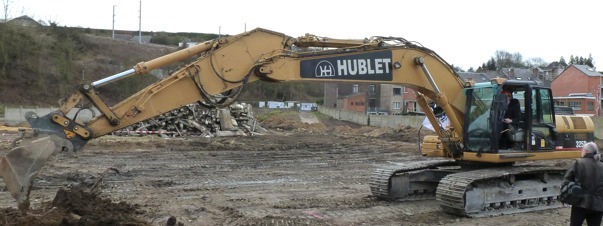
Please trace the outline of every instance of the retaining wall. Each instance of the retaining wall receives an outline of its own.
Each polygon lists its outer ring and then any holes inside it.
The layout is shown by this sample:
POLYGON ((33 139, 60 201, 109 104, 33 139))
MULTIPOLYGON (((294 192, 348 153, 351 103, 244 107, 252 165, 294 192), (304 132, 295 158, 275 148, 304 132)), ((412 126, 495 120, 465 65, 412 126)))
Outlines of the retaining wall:
POLYGON ((425 117, 426 116, 399 115, 369 115, 360 112, 346 111, 331 108, 323 107, 319 107, 318 110, 322 113, 330 116, 336 119, 355 123, 359 124, 379 127, 383 127, 398 128, 402 125, 418 128, 420 127, 425 117))
MULTIPOLYGON (((319 112, 330 116, 336 119, 352 122, 363 125, 367 125, 379 127, 383 127, 398 128, 402 125, 406 125, 418 128, 421 126, 425 116, 396 115, 367 115, 363 113, 358 112, 346 111, 325 107, 319 107, 319 112)), ((603 139, 603 117, 591 117, 593 120, 595 126, 595 130, 594 134, 596 139, 603 139)))
MULTIPOLYGON (((30 112, 30 111, 35 113, 39 116, 43 116, 54 111, 58 111, 58 108, 26 108, 22 107, 18 108, 11 108, 5 107, 5 111, 4 120, 7 124, 11 125, 15 125, 21 122, 26 121, 24 117, 26 112, 30 112)), ((89 110, 80 110, 78 116, 76 120, 80 121, 87 121, 93 118, 93 113, 89 110)), ((73 118, 80 108, 73 108, 67 115, 68 117, 73 118)), ((100 115, 100 112, 96 109, 94 109, 96 115, 100 115)))

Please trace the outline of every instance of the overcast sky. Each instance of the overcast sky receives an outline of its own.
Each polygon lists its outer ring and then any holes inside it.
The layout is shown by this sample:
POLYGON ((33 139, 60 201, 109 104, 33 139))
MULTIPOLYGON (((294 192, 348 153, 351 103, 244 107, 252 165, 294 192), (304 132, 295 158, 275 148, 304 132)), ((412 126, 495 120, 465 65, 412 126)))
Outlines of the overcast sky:
POLYGON ((115 5, 115 30, 139 30, 139 6, 142 2, 142 31, 188 32, 236 34, 259 27, 276 31, 295 37, 308 33, 326 37, 358 39, 373 36, 395 36, 418 42, 440 54, 446 61, 467 70, 471 67, 476 68, 495 54, 496 50, 503 50, 512 53, 519 52, 526 59, 539 57, 547 62, 558 61, 562 55, 569 62, 570 55, 587 57, 591 53, 598 71, 603 70, 603 48, 602 19, 603 0, 548 1, 532 0, 411 0, 345 1, 312 0, 296 1, 243 0, 215 1, 173 0, 168 1, 152 0, 22 0, 1 0, 9 3, 9 18, 27 15, 37 20, 57 22, 60 26, 67 26, 112 29, 113 7, 115 5))

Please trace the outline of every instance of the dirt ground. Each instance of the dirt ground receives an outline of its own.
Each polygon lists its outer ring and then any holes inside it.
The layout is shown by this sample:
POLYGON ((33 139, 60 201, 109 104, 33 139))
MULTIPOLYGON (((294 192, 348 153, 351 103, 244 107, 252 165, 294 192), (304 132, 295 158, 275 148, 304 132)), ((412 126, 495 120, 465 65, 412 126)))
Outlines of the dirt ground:
MULTIPOLYGON (((418 149, 418 129, 405 126, 395 129, 369 127, 343 122, 318 114, 318 123, 304 123, 296 111, 269 115, 261 124, 270 132, 260 136, 209 138, 191 137, 166 139, 154 136, 136 137, 105 136, 90 142, 85 150, 75 153, 61 153, 52 157, 39 174, 31 194, 32 208, 26 215, 19 212, 13 199, 8 192, 0 192, 0 225, 165 225, 171 216, 182 225, 568 225, 569 208, 564 208, 512 215, 472 219, 443 213, 435 200, 403 202, 390 202, 377 200, 371 196, 368 181, 375 164, 424 160, 418 149), (108 172, 94 193, 89 193, 104 172, 108 172)), ((7 150, 9 137, 15 136, 15 132, 4 132, 2 136, 3 151, 7 150)), ((571 160, 551 162, 556 165, 568 164, 571 160)), ((311 118, 305 113, 303 121, 315 121, 311 118)))

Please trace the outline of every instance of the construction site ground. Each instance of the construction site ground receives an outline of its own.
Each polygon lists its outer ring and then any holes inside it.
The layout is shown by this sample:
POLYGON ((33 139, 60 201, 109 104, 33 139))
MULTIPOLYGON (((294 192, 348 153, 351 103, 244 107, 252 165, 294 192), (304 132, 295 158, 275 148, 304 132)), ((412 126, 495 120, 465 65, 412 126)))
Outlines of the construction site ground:
MULTIPOLYGON (((8 192, 0 192, 0 225, 165 225, 171 216, 184 225, 569 225, 570 207, 511 215, 481 218, 465 218, 444 213, 435 200, 392 202, 372 198, 368 184, 369 177, 375 165, 396 162, 409 162, 425 160, 419 153, 419 129, 402 125, 397 129, 370 127, 339 121, 317 113, 279 112, 255 113, 267 133, 258 136, 209 138, 197 137, 162 138, 158 136, 105 136, 90 142, 84 150, 74 153, 55 154, 38 175, 31 196, 31 209, 27 214, 17 211, 15 201, 8 192), (94 193, 89 192, 99 182, 94 193)), ((2 132, 2 152, 8 151, 10 139, 16 137, 17 132, 6 130, 2 132)), ((573 160, 563 160, 537 163, 565 166, 573 160)))

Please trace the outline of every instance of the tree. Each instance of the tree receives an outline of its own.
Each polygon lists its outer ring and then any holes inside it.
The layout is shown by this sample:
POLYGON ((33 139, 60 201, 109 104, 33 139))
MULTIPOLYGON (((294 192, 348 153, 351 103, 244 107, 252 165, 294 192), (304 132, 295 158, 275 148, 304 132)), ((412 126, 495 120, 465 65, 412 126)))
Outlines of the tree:
POLYGON ((8 21, 9 12, 9 8, 12 2, 12 0, 2 0, 4 13, 4 21, 8 21))
POLYGON ((495 60, 492 56, 491 58, 487 63, 485 69, 490 71, 494 71, 497 70, 497 65, 495 60))
POLYGON ((541 58, 539 57, 534 57, 536 58, 531 58, 526 61, 527 66, 531 67, 533 66, 540 67, 544 67, 548 65, 548 63, 541 58))
POLYGON ((495 52, 496 68, 499 68, 497 69, 511 67, 522 68, 526 66, 526 65, 523 61, 523 56, 519 53, 517 52, 512 54, 506 51, 502 50, 498 50, 495 52))
MULTIPOLYGON (((531 63, 527 62, 523 62, 523 56, 517 52, 512 54, 506 51, 502 50, 498 50, 495 52, 495 56, 490 58, 487 63, 483 63, 481 67, 477 69, 477 72, 486 71, 490 70, 491 71, 497 70, 503 68, 513 67, 520 68, 524 68, 531 63)), ((545 62, 542 60, 535 60, 539 65, 545 62)))
POLYGON ((581 56, 577 57, 579 56, 574 57, 573 55, 570 56, 570 60, 569 64, 586 65, 590 67, 594 67, 594 61, 592 57, 592 54, 589 54, 588 58, 586 58, 581 56))
POLYGON ((594 61, 592 57, 592 54, 589 53, 589 55, 587 59, 586 60, 585 64, 591 67, 594 67, 594 61))
POLYGON ((475 72, 475 69, 472 67, 471 66, 468 70, 468 72, 475 72))
POLYGON ((456 72, 465 72, 461 67, 453 65, 451 65, 452 69, 456 72))
POLYGON ((563 66, 563 67, 567 67, 568 65, 566 61, 563 56, 561 56, 559 62, 559 64, 563 66))

